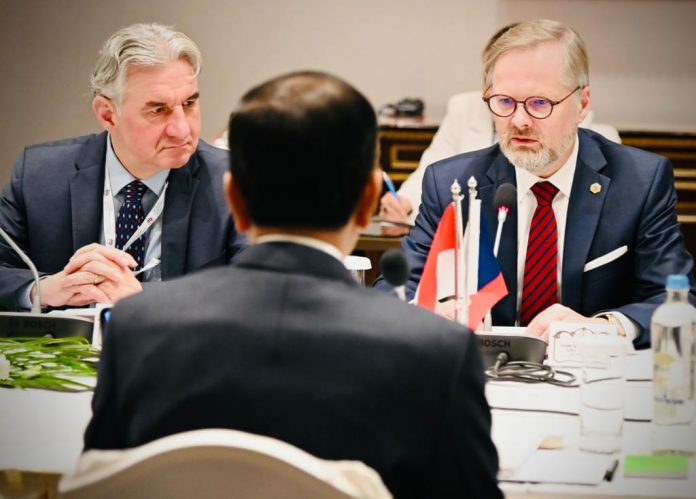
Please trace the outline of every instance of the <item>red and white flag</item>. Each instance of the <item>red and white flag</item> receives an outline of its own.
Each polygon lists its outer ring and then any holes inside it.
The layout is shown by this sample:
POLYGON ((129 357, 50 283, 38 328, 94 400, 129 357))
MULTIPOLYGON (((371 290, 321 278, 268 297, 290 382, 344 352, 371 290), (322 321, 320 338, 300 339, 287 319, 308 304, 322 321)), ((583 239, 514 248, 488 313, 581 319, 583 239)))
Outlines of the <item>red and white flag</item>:
MULTIPOLYGON (((485 221, 479 214, 481 210, 475 209, 474 214, 479 224, 469 222, 465 239, 473 238, 478 239, 478 244, 463 244, 463 251, 469 256, 459 261, 467 262, 468 270, 467 288, 472 290, 468 295, 468 303, 467 326, 473 330, 477 328, 485 316, 497 302, 509 293, 495 257, 485 221)), ((434 312, 438 300, 454 296, 455 284, 455 253, 456 249, 455 204, 450 202, 439 223, 429 251, 416 295, 416 304, 434 312)), ((459 280, 462 286, 464 280, 459 280)), ((480 199, 474 201, 480 203, 480 199)))

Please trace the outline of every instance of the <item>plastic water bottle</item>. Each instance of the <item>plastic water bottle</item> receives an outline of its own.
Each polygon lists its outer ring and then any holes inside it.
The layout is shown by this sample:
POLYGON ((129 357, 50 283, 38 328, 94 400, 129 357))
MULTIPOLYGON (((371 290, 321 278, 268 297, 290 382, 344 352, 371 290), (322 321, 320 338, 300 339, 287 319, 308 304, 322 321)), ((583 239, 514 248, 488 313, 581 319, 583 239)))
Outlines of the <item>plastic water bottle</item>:
POLYGON ((696 451, 695 431, 689 427, 696 414, 696 309, 688 302, 689 284, 688 276, 678 275, 669 275, 666 285, 667 300, 655 310, 651 322, 651 340, 653 355, 653 418, 652 451, 657 452, 681 452, 692 453, 696 451))

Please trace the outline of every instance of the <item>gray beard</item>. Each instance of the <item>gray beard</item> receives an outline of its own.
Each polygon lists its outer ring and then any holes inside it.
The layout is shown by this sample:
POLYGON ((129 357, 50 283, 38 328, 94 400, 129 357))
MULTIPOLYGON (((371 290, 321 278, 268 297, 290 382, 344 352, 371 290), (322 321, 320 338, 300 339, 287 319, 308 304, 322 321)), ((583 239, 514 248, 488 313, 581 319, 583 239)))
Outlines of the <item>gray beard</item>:
POLYGON ((508 141, 504 140, 500 142, 501 150, 510 163, 516 167, 524 169, 537 176, 551 164, 559 159, 561 155, 565 154, 572 145, 577 132, 575 132, 567 136, 558 149, 543 147, 538 151, 524 150, 511 150, 508 146, 508 141))

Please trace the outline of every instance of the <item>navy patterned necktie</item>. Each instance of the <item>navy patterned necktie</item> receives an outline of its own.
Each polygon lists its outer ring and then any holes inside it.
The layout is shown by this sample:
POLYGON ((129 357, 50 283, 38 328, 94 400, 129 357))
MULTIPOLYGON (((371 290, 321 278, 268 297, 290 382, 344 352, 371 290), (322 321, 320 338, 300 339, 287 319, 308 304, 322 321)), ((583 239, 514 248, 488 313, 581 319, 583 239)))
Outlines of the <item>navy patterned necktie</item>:
POLYGON ((533 185, 531 189, 537 199, 537 207, 533 215, 529 233, 523 282, 520 321, 520 326, 526 326, 540 312, 557 302, 557 229, 555 216, 552 206, 552 202, 559 190, 552 183, 544 181, 533 185))
MULTIPOLYGON (((118 213, 116 221, 116 247, 121 250, 132 235, 143 222, 145 215, 141 202, 143 196, 148 189, 140 180, 134 180, 125 187, 125 200, 118 213)), ((142 236, 132 243, 126 251, 137 261, 139 269, 144 265, 145 247, 145 233, 142 236)))

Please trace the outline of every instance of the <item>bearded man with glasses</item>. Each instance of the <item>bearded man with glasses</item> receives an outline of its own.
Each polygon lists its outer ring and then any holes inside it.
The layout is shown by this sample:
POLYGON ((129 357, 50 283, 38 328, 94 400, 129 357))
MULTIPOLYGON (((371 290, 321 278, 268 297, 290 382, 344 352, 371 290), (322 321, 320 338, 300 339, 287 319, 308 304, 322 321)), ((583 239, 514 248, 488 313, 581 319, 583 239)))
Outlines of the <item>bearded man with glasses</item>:
MULTIPOLYGON (((696 304, 692 259, 685 247, 675 211, 676 195, 671 162, 664 157, 617 144, 592 131, 577 128, 590 111, 591 96, 586 45, 575 31, 554 20, 534 20, 519 23, 504 33, 484 51, 483 98, 491 112, 499 142, 491 147, 438 161, 426 169, 420 210, 414 228, 402 244, 412 267, 407 289, 412 297, 416 289, 439 221, 451 198, 450 187, 455 178, 464 187, 470 177, 476 178, 484 216, 490 231, 496 228, 495 192, 501 184, 510 183, 517 187, 517 201, 503 229, 498 259, 509 294, 492 310, 493 326, 526 325, 528 334, 547 339, 551 321, 611 322, 639 348, 650 345, 649 324, 653 310, 664 301, 664 284, 668 274, 686 274, 691 282, 690 300, 696 304)), ((443 302, 440 312, 447 316, 451 307, 443 302)), ((468 202, 462 203, 464 221, 468 214, 468 202)))

